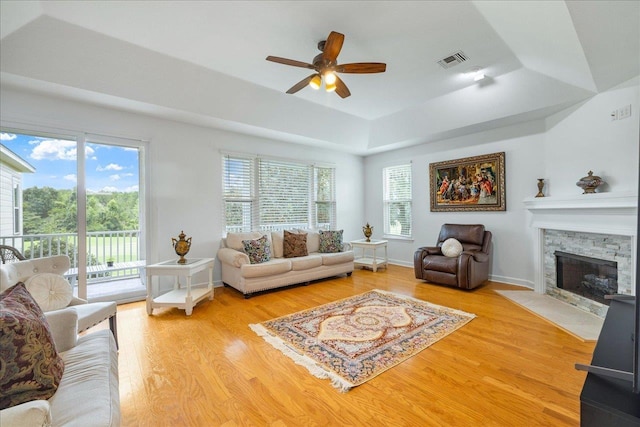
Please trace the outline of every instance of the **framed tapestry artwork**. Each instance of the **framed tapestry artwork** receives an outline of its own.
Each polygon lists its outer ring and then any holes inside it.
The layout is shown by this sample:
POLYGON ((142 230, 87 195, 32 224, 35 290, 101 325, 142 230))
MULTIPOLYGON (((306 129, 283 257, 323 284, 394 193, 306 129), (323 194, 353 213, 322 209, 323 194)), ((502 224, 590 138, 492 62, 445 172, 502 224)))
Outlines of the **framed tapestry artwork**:
POLYGON ((475 211, 506 211, 505 184, 505 152, 491 154, 433 163, 430 164, 430 207, 432 212, 475 211))

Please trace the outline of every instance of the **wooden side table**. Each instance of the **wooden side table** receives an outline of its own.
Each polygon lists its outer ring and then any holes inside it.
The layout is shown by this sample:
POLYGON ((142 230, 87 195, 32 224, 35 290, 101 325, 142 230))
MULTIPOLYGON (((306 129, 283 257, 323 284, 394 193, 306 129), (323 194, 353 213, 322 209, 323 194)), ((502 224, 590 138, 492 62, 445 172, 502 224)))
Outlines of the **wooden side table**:
POLYGON ((360 248, 362 251, 361 256, 354 259, 354 266, 358 266, 367 268, 371 268, 373 272, 377 272, 377 269, 382 267, 387 268, 388 262, 387 248, 388 240, 378 240, 372 239, 369 243, 365 239, 350 241, 355 253, 355 248, 360 248), (384 257, 381 259, 378 255, 376 250, 384 249, 384 257), (367 251, 371 251, 371 256, 367 253, 367 251))
POLYGON ((146 266, 147 280, 147 297, 146 301, 147 313, 151 315, 155 307, 176 307, 185 310, 186 315, 191 315, 194 306, 208 296, 209 300, 213 300, 214 296, 213 285, 213 276, 214 258, 202 258, 200 259, 187 259, 186 264, 178 264, 176 259, 146 266), (157 285, 153 286, 152 277, 153 276, 175 276, 174 289, 161 295, 158 295, 157 285), (198 272, 203 271, 208 268, 208 286, 205 288, 198 288, 192 289, 191 284, 191 276, 198 272), (182 286, 179 281, 180 276, 186 277, 186 287, 182 286))

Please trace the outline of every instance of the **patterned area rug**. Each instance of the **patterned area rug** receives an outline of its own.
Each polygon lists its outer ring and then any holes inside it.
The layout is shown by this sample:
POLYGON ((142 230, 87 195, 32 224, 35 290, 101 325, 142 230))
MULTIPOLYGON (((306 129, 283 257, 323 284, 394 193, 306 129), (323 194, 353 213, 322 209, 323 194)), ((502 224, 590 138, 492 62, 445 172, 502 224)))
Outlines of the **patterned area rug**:
POLYGON ((416 354, 471 321, 475 315, 452 309, 409 297, 379 290, 369 292, 257 324, 249 325, 252 330, 297 363, 306 367, 315 377, 331 379, 333 386, 344 392, 365 382, 416 354))

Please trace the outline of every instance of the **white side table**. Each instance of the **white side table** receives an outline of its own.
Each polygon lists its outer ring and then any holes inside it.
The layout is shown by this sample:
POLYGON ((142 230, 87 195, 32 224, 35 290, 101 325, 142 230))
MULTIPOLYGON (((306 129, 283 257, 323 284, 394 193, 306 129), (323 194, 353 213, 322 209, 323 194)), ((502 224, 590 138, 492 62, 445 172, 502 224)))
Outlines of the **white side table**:
POLYGON ((213 300, 214 296, 213 287, 213 276, 214 258, 202 258, 200 259, 187 259, 186 264, 178 264, 176 259, 146 266, 147 280, 147 297, 146 301, 147 313, 151 315, 155 307, 175 307, 186 310, 186 315, 191 315, 194 306, 208 296, 209 300, 213 300), (174 289, 161 295, 157 295, 158 291, 157 283, 154 287, 152 280, 153 275, 158 276, 175 276, 174 289), (205 288, 198 288, 192 289, 191 284, 191 276, 198 272, 203 271, 208 268, 209 271, 208 280, 208 286, 205 288), (179 281, 180 276, 186 277, 186 287, 182 286, 179 281))
POLYGON ((365 239, 350 241, 355 253, 355 248, 360 248, 362 251, 361 256, 354 259, 354 265, 356 266, 372 268, 373 272, 377 272, 377 269, 381 267, 387 268, 388 262, 387 248, 388 240, 378 240, 372 239, 368 243, 365 239), (376 251, 380 249, 384 249, 384 256, 382 259, 376 251), (371 256, 366 252, 371 250, 371 256))

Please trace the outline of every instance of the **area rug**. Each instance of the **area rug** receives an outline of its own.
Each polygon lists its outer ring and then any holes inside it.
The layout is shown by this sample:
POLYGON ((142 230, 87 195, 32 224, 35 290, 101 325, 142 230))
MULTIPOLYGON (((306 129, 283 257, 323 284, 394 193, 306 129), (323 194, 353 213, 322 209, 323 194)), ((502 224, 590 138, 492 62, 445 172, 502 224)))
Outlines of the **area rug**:
POLYGON ((317 377, 330 379, 334 387, 344 392, 369 380, 418 353, 472 320, 475 315, 452 309, 402 295, 379 290, 375 290, 362 294, 257 324, 250 324, 250 328, 269 343, 317 377))

